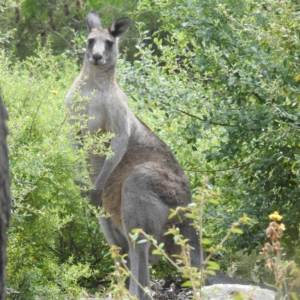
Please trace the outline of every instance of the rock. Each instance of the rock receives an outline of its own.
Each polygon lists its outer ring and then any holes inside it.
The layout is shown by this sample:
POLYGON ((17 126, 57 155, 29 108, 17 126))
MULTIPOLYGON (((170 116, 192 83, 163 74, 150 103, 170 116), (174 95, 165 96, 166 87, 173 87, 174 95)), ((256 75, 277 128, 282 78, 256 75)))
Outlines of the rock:
MULTIPOLYGON (((214 285, 203 287, 202 292, 201 299, 204 300, 275 300, 275 292, 271 290, 261 288, 257 286, 236 284, 214 284, 214 285)), ((179 289, 175 290, 171 288, 159 288, 158 290, 153 292, 152 297, 156 300, 189 300, 193 296, 193 292, 191 288, 179 289)), ((105 298, 96 298, 90 297, 82 298, 79 300, 111 300, 115 298, 111 295, 110 295, 105 298)))
POLYGON ((247 300, 275 300, 275 292, 271 290, 265 289, 255 286, 250 285, 230 284, 214 284, 216 285, 207 286, 202 289, 203 297, 204 295, 204 300, 232 300, 236 299, 247 300))

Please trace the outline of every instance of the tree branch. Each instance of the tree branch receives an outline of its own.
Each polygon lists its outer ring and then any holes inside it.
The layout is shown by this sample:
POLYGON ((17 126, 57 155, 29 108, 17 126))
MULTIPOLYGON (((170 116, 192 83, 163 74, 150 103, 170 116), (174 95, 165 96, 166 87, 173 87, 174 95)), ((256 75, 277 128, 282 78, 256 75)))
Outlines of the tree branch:
POLYGON ((71 50, 73 48, 71 44, 70 44, 68 40, 67 40, 58 32, 54 30, 50 27, 47 28, 53 33, 61 38, 67 45, 71 50))
POLYGON ((222 172, 231 170, 236 169, 240 169, 246 166, 248 166, 254 163, 254 161, 251 161, 251 162, 244 164, 239 165, 229 168, 225 169, 211 170, 191 170, 185 169, 183 170, 189 172, 202 173, 207 173, 222 172))
MULTIPOLYGON (((206 122, 206 119, 205 121, 204 119, 187 112, 177 108, 173 109, 178 112, 182 113, 186 115, 201 121, 204 122, 206 122)), ((234 126, 229 124, 223 123, 217 123, 210 120, 207 120, 209 122, 214 125, 221 126, 234 126)), ((161 103, 166 104, 168 104, 164 101, 160 100, 161 103)))
MULTIPOLYGON (((189 116, 193 118, 195 118, 203 122, 205 122, 207 121, 203 119, 187 112, 183 111, 179 109, 174 109, 177 111, 184 114, 189 116)), ((214 125, 221 126, 234 126, 229 124, 223 123, 217 123, 210 120, 206 120, 210 123, 214 125)))

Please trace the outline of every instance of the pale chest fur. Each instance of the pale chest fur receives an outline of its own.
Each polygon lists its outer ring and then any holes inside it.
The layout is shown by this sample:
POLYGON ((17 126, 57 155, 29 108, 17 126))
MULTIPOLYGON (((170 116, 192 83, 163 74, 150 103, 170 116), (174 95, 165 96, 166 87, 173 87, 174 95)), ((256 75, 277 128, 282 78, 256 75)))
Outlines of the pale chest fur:
POLYGON ((108 83, 103 81, 101 85, 98 82, 86 80, 77 79, 69 92, 67 93, 66 104, 74 115, 79 115, 81 126, 82 134, 84 134, 88 131, 92 134, 99 133, 100 129, 102 133, 109 132, 113 132, 114 130, 111 125, 113 119, 118 117, 118 110, 114 107, 118 107, 119 103, 125 103, 125 97, 123 93, 115 83, 113 82, 108 83))
POLYGON ((87 82, 81 89, 81 98, 86 99, 85 104, 85 112, 88 116, 87 128, 93 135, 101 130, 101 132, 106 132, 106 126, 105 126, 107 110, 107 104, 110 98, 108 94, 102 90, 99 89, 93 85, 87 82))

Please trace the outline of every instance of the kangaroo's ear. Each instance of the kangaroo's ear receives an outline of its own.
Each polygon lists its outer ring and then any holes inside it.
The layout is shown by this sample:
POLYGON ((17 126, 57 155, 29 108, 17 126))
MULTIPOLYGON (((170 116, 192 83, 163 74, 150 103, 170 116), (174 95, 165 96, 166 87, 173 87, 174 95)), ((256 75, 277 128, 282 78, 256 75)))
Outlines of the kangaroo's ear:
POLYGON ((109 31, 112 36, 117 37, 121 36, 122 35, 126 32, 129 27, 131 22, 130 18, 129 18, 125 17, 127 18, 122 18, 115 20, 109 28, 109 31))
POLYGON ((90 33, 92 29, 102 29, 101 22, 98 13, 95 11, 91 11, 87 14, 86 18, 87 24, 89 31, 90 33))

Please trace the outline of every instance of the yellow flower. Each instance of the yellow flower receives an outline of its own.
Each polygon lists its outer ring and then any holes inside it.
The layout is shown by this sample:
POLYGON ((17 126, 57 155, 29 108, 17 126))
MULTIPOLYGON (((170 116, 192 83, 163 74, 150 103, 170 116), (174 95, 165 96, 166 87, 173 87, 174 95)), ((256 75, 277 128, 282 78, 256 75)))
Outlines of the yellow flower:
POLYGON ((285 230, 286 229, 284 224, 282 223, 281 223, 278 228, 282 230, 285 230))
POLYGON ((59 92, 55 90, 52 90, 51 93, 53 94, 57 94, 59 92))
POLYGON ((269 215, 269 219, 275 221, 281 221, 283 217, 280 215, 279 215, 278 211, 274 211, 274 213, 269 215))
POLYGON ((300 80, 300 74, 299 74, 294 77, 294 78, 296 82, 299 82, 300 80))

